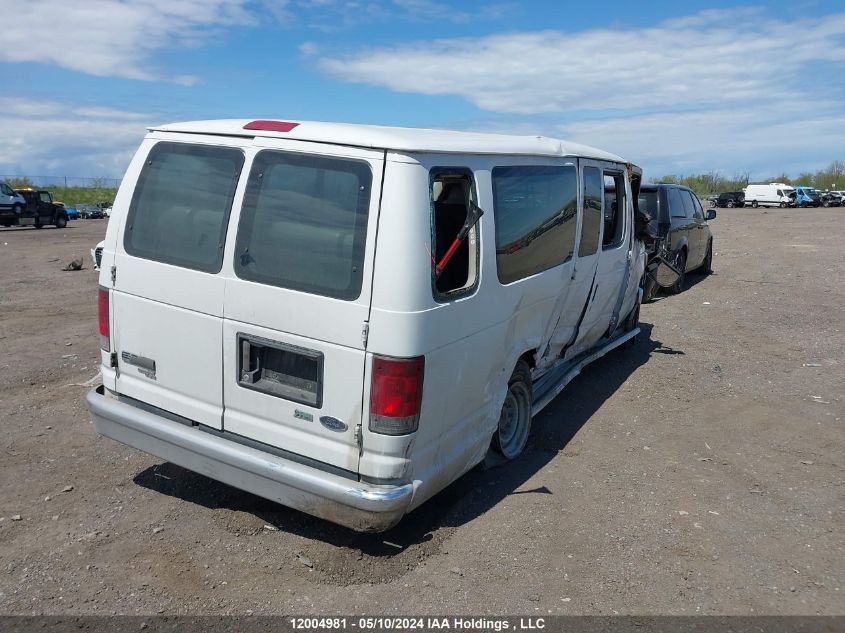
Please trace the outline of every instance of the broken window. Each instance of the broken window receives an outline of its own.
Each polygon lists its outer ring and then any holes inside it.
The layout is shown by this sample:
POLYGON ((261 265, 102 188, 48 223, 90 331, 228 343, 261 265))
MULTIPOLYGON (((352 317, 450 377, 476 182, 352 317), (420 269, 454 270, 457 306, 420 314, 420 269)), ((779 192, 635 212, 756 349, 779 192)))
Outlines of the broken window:
POLYGON ((478 214, 471 170, 463 168, 438 168, 431 171, 430 182, 432 237, 432 282, 435 299, 446 300, 474 291, 478 278, 478 214), (463 236, 465 224, 471 224, 463 236))

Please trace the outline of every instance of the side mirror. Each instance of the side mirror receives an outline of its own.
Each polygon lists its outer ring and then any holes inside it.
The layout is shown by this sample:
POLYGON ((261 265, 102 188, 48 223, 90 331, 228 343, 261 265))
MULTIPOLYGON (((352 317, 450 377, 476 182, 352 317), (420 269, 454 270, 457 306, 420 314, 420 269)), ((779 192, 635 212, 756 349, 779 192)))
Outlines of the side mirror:
POLYGON ((655 280, 660 287, 667 288, 674 286, 677 282, 681 275, 680 271, 666 261, 661 258, 654 274, 655 280))
POLYGON ((707 221, 712 220, 716 218, 717 217, 717 213, 715 210, 711 209, 707 211, 706 216, 705 216, 707 221))

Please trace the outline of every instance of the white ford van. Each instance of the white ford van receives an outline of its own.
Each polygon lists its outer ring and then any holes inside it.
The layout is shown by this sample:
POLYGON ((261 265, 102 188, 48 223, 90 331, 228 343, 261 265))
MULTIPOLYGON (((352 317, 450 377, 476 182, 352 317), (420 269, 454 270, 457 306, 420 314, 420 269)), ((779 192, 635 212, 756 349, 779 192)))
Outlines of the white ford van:
POLYGON ((794 188, 789 185, 781 183, 770 183, 768 184, 750 184, 743 190, 746 204, 756 208, 759 206, 778 206, 782 208, 789 206, 790 202, 789 194, 794 192, 794 188))
POLYGON ((308 122, 226 120, 173 124, 151 129, 130 165, 117 195, 103 248, 98 299, 103 385, 86 396, 95 428, 104 435, 230 485, 357 530, 382 531, 494 452, 506 460, 516 458, 526 446, 532 416, 542 409, 584 365, 636 335, 645 256, 634 219, 641 170, 615 155, 554 139, 308 122))

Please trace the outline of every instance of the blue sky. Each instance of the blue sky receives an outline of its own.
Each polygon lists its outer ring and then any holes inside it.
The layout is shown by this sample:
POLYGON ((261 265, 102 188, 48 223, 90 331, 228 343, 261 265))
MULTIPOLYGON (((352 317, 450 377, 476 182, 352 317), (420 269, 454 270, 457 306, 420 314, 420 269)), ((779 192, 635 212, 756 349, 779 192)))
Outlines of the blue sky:
POLYGON ((0 59, 0 174, 120 177, 148 125, 181 120, 242 117, 320 120, 550 135, 614 151, 643 166, 651 177, 716 170, 728 175, 749 170, 753 179, 816 169, 845 158, 845 11, 841 2, 810 1, 739 4, 732 2, 511 2, 507 0, 396 0, 344 2, 333 0, 0 0, 0 14, 7 16, 0 59))

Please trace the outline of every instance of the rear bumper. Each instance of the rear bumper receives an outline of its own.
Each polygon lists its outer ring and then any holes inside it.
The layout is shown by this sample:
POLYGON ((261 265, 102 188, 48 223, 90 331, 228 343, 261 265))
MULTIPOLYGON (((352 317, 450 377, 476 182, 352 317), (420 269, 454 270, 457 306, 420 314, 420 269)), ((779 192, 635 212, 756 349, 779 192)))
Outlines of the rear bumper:
POLYGON ((414 493, 414 485, 379 486, 351 480, 276 456, 202 431, 197 426, 188 426, 105 395, 102 386, 87 393, 86 401, 94 427, 100 434, 221 482, 321 518, 361 531, 377 532, 386 530, 398 523, 407 511, 414 493))

